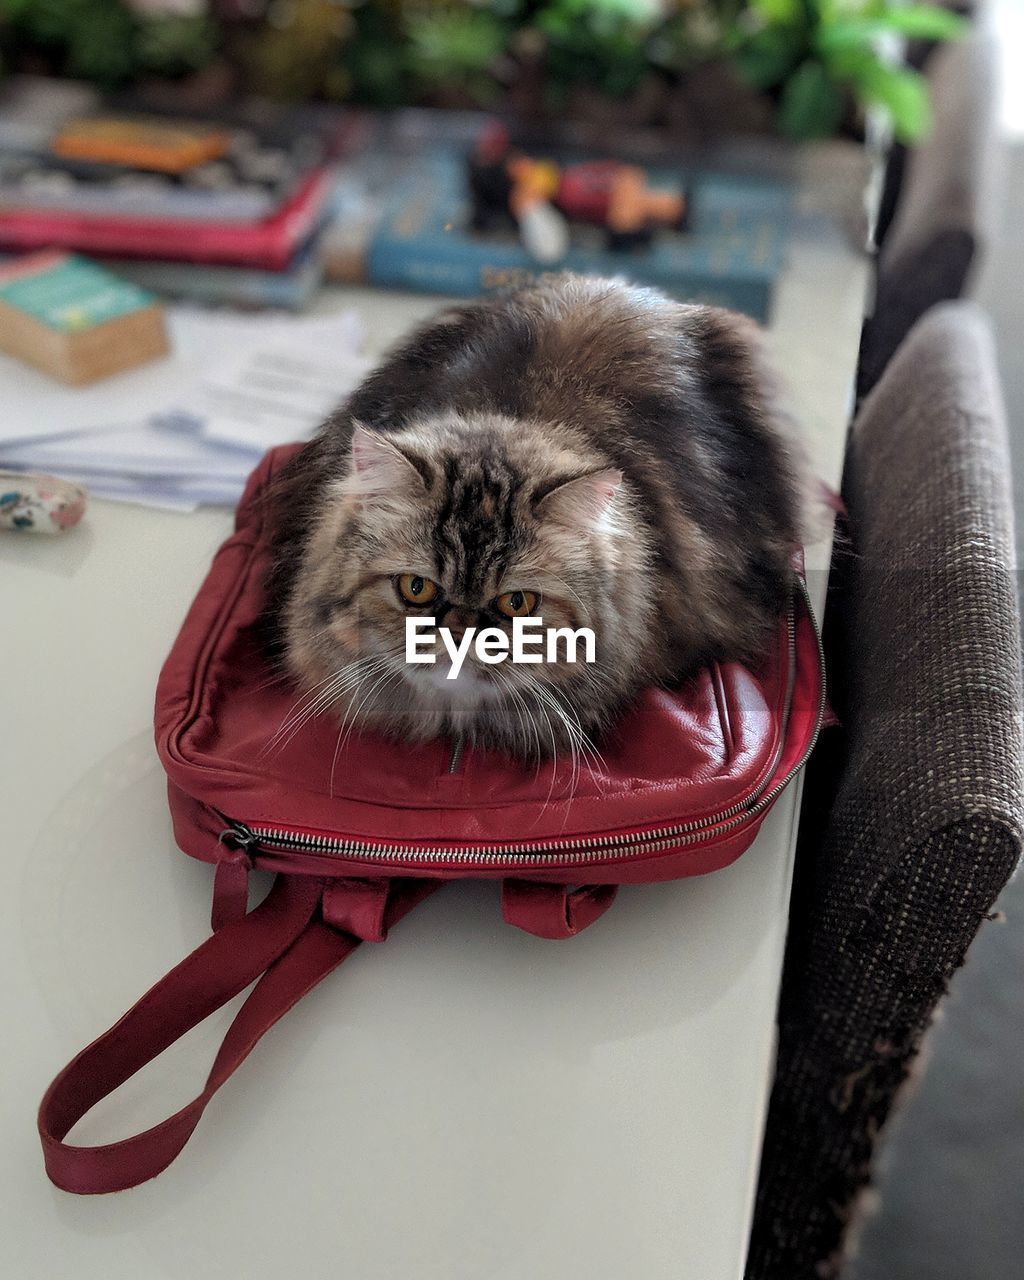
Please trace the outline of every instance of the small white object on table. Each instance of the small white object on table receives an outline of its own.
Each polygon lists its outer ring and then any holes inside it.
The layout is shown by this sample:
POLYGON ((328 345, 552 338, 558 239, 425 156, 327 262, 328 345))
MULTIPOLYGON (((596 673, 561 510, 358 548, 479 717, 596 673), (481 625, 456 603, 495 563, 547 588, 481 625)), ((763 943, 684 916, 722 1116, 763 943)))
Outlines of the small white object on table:
MULTIPOLYGON (((774 1048, 774 1020, 786 929, 800 784, 786 790, 751 849, 730 869, 690 881, 625 889, 600 924, 571 942, 545 943, 503 925, 493 884, 454 884, 415 910, 383 946, 368 945, 285 1018, 210 1108, 181 1158, 157 1180, 117 1196, 75 1198, 46 1182, 32 1118, 44 1087, 60 1066, 208 933, 211 872, 175 849, 149 723, 158 668, 231 518, 222 508, 182 516, 95 501, 84 526, 62 539, 0 538, 4 657, 0 704, 6 744, 1 782, 5 864, 0 925, 7 1052, 0 1135, 7 1272, 21 1280, 150 1280, 279 1279, 430 1280, 624 1280, 736 1280, 742 1274, 774 1048)), ((833 222, 799 229, 779 289, 770 339, 824 480, 838 486, 868 273, 867 260, 833 222)), ((72 1138, 107 1141, 153 1123, 197 1092, 226 1023, 216 1016, 87 1117, 72 1138)), ((322 307, 356 307, 376 352, 436 306, 438 300, 349 289, 324 296, 322 307)), ((827 546, 809 555, 814 602, 823 603, 827 546)), ((821 184, 806 182, 801 197, 812 204, 821 184)))

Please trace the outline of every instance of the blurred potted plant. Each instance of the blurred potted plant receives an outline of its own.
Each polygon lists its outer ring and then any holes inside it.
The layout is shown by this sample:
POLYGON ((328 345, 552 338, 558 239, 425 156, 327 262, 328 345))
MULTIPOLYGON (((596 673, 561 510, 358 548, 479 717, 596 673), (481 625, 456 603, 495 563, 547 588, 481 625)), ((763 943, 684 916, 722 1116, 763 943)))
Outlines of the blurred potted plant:
POLYGON ((937 5, 886 0, 0 0, 0 50, 4 66, 51 70, 116 85, 142 76, 183 77, 230 61, 243 87, 278 97, 324 97, 388 107, 417 103, 477 107, 706 131, 772 129, 795 140, 852 131, 869 107, 888 115, 897 138, 913 140, 928 127, 927 92, 921 77, 886 54, 897 37, 943 40, 957 35, 964 21, 937 5))
POLYGON ((901 4, 886 0, 749 0, 731 24, 723 46, 748 84, 771 94, 776 104, 776 121, 780 132, 798 140, 834 134, 854 110, 878 109, 886 114, 898 139, 911 142, 927 130, 929 119, 926 81, 919 73, 885 56, 897 37, 943 40, 957 36, 965 27, 964 20, 949 10, 929 4, 901 4))
POLYGON ((208 66, 216 57, 220 34, 218 24, 207 8, 205 0, 67 0, 0 0, 0 46, 5 70, 14 67, 68 75, 96 82, 108 88, 150 74, 172 77, 184 76, 208 66))
POLYGON ((903 4, 895 0, 443 0, 392 2, 354 4, 355 35, 342 56, 354 68, 354 88, 372 102, 428 101, 491 107, 507 93, 517 109, 531 113, 601 115, 634 123, 667 124, 678 121, 680 102, 699 127, 772 128, 795 139, 822 137, 853 126, 868 107, 889 116, 896 136, 911 141, 928 127, 927 92, 921 75, 895 62, 886 52, 897 37, 947 40, 963 30, 963 19, 933 4, 903 4))

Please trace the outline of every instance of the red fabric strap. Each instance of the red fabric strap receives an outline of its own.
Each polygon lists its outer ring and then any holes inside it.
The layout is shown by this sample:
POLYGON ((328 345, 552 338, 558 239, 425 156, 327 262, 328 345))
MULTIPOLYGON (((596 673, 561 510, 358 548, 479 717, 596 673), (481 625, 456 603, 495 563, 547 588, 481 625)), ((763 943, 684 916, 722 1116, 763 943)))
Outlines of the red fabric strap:
POLYGON ((542 938, 554 940, 572 937, 591 924, 609 908, 616 894, 617 886, 613 884, 586 886, 571 889, 562 885, 511 879, 502 882, 502 914, 507 923, 542 938))
MULTIPOLYGON (((239 1066, 263 1034, 306 993, 353 951, 360 940, 325 924, 316 912, 324 885, 316 880, 281 876, 261 905, 243 919, 226 923, 144 995, 112 1028, 81 1052, 55 1079, 41 1102, 38 1123, 47 1174, 59 1188, 78 1193, 103 1193, 132 1187, 160 1173, 183 1148, 213 1094, 239 1066), (175 1041, 258 978, 257 983, 237 1013, 218 1052, 202 1093, 175 1114, 147 1131, 107 1145, 84 1148, 62 1141, 82 1116, 175 1041)), ((394 881, 384 922, 388 928, 440 884, 436 880, 394 881)))
POLYGON ((242 919, 246 914, 248 907, 248 880, 252 865, 250 857, 244 849, 221 843, 221 853, 216 866, 211 917, 211 927, 215 931, 227 924, 242 919))

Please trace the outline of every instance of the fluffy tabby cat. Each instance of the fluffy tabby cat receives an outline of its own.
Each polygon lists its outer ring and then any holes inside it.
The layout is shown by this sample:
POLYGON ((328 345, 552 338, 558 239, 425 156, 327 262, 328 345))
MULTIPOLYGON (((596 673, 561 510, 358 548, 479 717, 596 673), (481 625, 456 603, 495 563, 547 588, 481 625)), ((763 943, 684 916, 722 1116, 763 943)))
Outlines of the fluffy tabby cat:
POLYGON ((675 685, 711 658, 757 661, 787 596, 792 550, 802 541, 805 479, 761 362, 755 325, 722 309, 674 303, 657 292, 607 280, 561 276, 540 285, 444 311, 394 350, 284 471, 278 489, 272 566, 268 576, 268 615, 277 656, 306 692, 296 717, 333 709, 349 731, 365 725, 412 741, 450 734, 527 759, 563 752, 584 753, 645 684, 675 685), (591 627, 596 634, 596 664, 482 665, 471 655, 452 681, 440 641, 436 666, 405 664, 405 618, 431 615, 458 635, 464 626, 503 626, 522 613, 539 613, 545 626, 591 627))

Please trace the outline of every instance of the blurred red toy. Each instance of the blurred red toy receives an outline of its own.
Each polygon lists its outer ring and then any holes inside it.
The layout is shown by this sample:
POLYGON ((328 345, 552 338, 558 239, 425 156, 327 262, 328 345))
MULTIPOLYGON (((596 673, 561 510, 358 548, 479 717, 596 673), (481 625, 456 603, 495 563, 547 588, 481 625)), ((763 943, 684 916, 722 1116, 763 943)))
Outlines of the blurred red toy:
POLYGON ((599 160, 561 166, 550 160, 533 158, 512 148, 506 128, 498 123, 486 129, 468 163, 469 187, 473 202, 472 227, 485 232, 512 219, 517 223, 526 248, 542 262, 556 262, 569 248, 568 219, 605 227, 610 249, 623 250, 648 244, 659 229, 685 230, 689 202, 685 190, 669 191, 649 187, 644 169, 612 160, 599 160))

